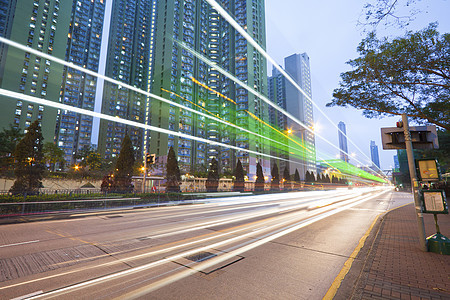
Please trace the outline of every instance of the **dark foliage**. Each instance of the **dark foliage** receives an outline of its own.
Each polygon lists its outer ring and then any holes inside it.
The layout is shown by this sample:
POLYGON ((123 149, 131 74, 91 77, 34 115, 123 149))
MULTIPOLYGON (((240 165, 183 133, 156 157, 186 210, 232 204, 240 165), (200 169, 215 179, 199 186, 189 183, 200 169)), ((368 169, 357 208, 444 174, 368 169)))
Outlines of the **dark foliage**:
POLYGON ((130 137, 127 134, 123 139, 120 152, 115 167, 112 189, 118 192, 131 192, 133 189, 132 181, 131 178, 133 174, 133 167, 135 160, 135 156, 132 144, 130 137))
POLYGON ((413 120, 419 123, 431 123, 450 131, 450 33, 440 35, 437 29, 437 24, 432 24, 423 30, 416 32, 409 32, 404 36, 392 40, 384 39, 379 40, 373 32, 358 45, 359 58, 347 62, 354 69, 341 74, 340 87, 334 90, 332 101, 326 106, 335 106, 352 107, 363 110, 363 114, 369 118, 391 115, 400 115, 405 113, 413 120))
POLYGON ((16 194, 22 193, 33 194, 37 194, 42 184, 42 180, 45 169, 44 155, 42 150, 43 146, 43 138, 39 122, 36 120, 29 126, 26 134, 18 143, 14 153, 15 163, 14 176, 15 174, 16 179, 10 190, 11 193, 16 194))
POLYGON ((287 165, 284 169, 283 174, 283 179, 287 181, 290 181, 291 180, 289 170, 287 165))
POLYGON ((300 176, 298 170, 297 168, 294 174, 294 180, 296 183, 300 183, 300 176))
POLYGON ((219 169, 217 160, 214 158, 212 158, 209 169, 206 183, 206 187, 208 192, 217 192, 220 177, 219 173, 219 169))
POLYGON ((180 189, 181 175, 176 156, 172 146, 169 149, 167 160, 166 171, 166 192, 170 192, 179 193, 180 189))
POLYGON ((276 163, 274 163, 274 164, 271 171, 272 180, 271 183, 271 190, 275 190, 276 191, 280 189, 280 181, 278 167, 276 163))
POLYGON ((236 191, 243 192, 244 190, 244 171, 241 163, 239 159, 238 159, 235 170, 234 175, 235 179, 233 185, 233 190, 236 191))
POLYGON ((255 183, 255 191, 264 191, 264 183, 265 181, 263 171, 260 162, 258 162, 256 168, 256 175, 257 177, 255 183))
POLYGON ((19 128, 14 128, 11 124, 8 129, 4 128, 0 133, 0 175, 5 176, 12 176, 14 168, 14 153, 18 142, 22 139, 24 135, 19 128))

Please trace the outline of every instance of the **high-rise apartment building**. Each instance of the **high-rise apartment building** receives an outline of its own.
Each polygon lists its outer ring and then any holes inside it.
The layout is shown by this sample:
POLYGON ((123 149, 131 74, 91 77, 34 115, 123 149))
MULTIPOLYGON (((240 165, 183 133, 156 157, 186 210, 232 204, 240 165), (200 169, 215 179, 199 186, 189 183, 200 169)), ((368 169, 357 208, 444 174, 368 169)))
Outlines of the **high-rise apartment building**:
POLYGON ((348 155, 348 147, 346 133, 346 127, 345 123, 341 121, 341 122, 338 123, 338 129, 341 131, 338 131, 339 142, 340 154, 340 159, 346 162, 350 161, 349 160, 348 155))
MULTIPOLYGON (((155 94, 185 106, 227 121, 262 135, 264 126, 261 120, 268 121, 268 105, 228 78, 198 56, 201 56, 231 73, 251 87, 264 94, 267 88, 266 63, 265 59, 213 9, 205 1, 187 0, 158 1, 155 25, 155 44, 153 55, 151 92, 155 94)), ((268 171, 271 163, 263 157, 246 152, 156 132, 151 132, 148 151, 159 157, 167 155, 168 147, 173 146, 178 155, 180 168, 185 172, 206 170, 211 159, 217 158, 221 172, 232 172, 238 157, 249 174, 256 174, 256 163, 259 159, 268 171)), ((151 124, 155 126, 263 153, 268 153, 268 148, 262 139, 178 107, 152 99, 150 111, 151 124)), ((220 2, 253 37, 257 41, 265 47, 265 31, 264 0, 224 0, 220 2)))
POLYGON ((379 156, 378 147, 375 143, 375 141, 370 141, 370 147, 371 159, 374 165, 378 167, 378 169, 380 169, 380 165, 379 156))
MULTIPOLYGON (((282 139, 289 146, 285 150, 277 151, 279 156, 290 161, 289 166, 291 174, 297 168, 302 179, 307 171, 316 173, 315 137, 313 133, 314 128, 313 117, 313 108, 312 103, 308 98, 312 97, 310 66, 308 54, 304 53, 302 54, 294 54, 285 58, 285 68, 287 73, 291 76, 304 92, 306 96, 290 83, 277 69, 273 69, 272 75, 269 79, 269 98, 279 106, 290 113, 312 131, 307 130, 291 120, 281 113, 272 108, 270 110, 270 119, 272 123, 285 132, 289 129, 299 142, 286 138, 282 139)), ((282 161, 280 161, 281 168, 287 164, 282 161)))
MULTIPOLYGON (((43 53, 53 55, 60 58, 65 57, 72 4, 72 0, 25 0, 7 1, 1 0, 1 11, 2 19, 0 27, 2 35, 14 41, 43 53)), ((53 101, 59 101, 61 88, 61 81, 63 74, 63 66, 34 54, 3 45, 0 51, 0 79, 1 87, 8 90, 53 101)), ((0 128, 6 127, 10 124, 18 128, 25 129, 36 119, 40 120, 43 134, 45 141, 54 141, 57 113, 57 109, 21 100, 0 96, 2 107, 0 114, 0 128)))
MULTIPOLYGON (((100 55, 103 23, 105 8, 104 0, 78 0, 73 1, 66 54, 66 61, 70 62, 98 73, 100 55)), ((76 152, 84 147, 90 147, 92 133, 93 117, 67 111, 58 110, 57 125, 55 133, 57 145, 65 151, 65 159, 67 163, 75 162, 73 156, 76 152)), ((65 66, 61 88, 61 97, 60 102, 69 105, 93 111, 94 109, 97 78, 78 71, 65 66)))
MULTIPOLYGON (((114 0, 112 10, 105 75, 114 79, 147 92, 150 46, 152 0, 114 0)), ((145 95, 105 81, 103 92, 102 113, 142 123, 145 119, 145 106, 147 99, 145 95)), ((107 159, 117 157, 120 151, 122 141, 125 135, 129 135, 138 156, 142 157, 144 133, 143 129, 130 126, 121 123, 101 120, 100 125, 98 147, 100 153, 107 159)))

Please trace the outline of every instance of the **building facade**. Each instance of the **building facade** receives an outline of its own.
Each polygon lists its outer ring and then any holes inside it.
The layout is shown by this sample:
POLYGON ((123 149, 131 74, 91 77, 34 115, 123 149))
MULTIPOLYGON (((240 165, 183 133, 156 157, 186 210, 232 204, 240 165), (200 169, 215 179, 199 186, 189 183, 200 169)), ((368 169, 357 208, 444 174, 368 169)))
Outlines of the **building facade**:
POLYGON ((344 122, 340 121, 338 124, 338 129, 341 131, 338 131, 339 142, 340 154, 340 159, 346 162, 349 162, 348 151, 348 147, 346 133, 346 126, 344 122))
MULTIPOLYGON (((100 56, 103 24, 105 8, 104 1, 98 0, 94 1, 88 0, 78 0, 72 2, 72 9, 65 60, 93 71, 98 72, 100 56)), ((55 137, 57 145, 64 150, 66 163, 71 164, 75 162, 74 155, 80 150, 85 147, 89 148, 91 144, 93 117, 67 111, 58 110, 57 120, 57 124, 55 132, 55 137)), ((94 109, 97 78, 91 75, 64 66, 63 80, 61 87, 61 95, 60 102, 69 105, 93 111, 94 109)))
POLYGON ((289 164, 281 159, 280 164, 282 171, 286 165, 292 174, 298 169, 301 179, 304 179, 306 171, 317 173, 316 171, 315 136, 313 132, 314 128, 313 117, 313 108, 311 100, 312 93, 309 56, 305 53, 301 54, 294 54, 285 58, 284 62, 286 71, 295 81, 299 85, 306 95, 301 92, 295 87, 275 68, 273 68, 272 75, 268 80, 269 90, 269 98, 279 106, 291 114, 312 131, 310 131, 299 125, 288 118, 283 114, 273 108, 270 108, 270 120, 272 124, 282 131, 286 133, 290 131, 292 136, 280 137, 273 136, 287 145, 285 148, 275 147, 271 147, 279 150, 272 151, 274 155, 289 160, 289 164))
MULTIPOLYGON (((205 1, 191 0, 158 1, 155 25, 155 41, 151 68, 152 74, 151 92, 157 95, 198 111, 221 119, 262 135, 264 126, 261 120, 268 121, 268 105, 237 84, 213 67, 214 64, 219 66, 259 92, 266 94, 267 86, 266 60, 213 9, 205 1)), ((256 162, 260 161, 269 169, 271 164, 267 158, 228 148, 157 132, 150 132, 147 151, 159 157, 167 156, 169 146, 173 146, 179 158, 180 169, 185 172, 205 172, 212 158, 218 159, 221 173, 232 172, 238 158, 248 174, 256 174, 256 162)), ((264 153, 270 152, 267 145, 259 138, 211 119, 163 102, 152 99, 150 105, 150 119, 153 126, 172 130, 217 142, 264 153)), ((264 0, 224 0, 220 3, 236 17, 237 22, 246 29, 261 45, 265 46, 264 0)))
MULTIPOLYGON (((1 15, 7 19, 1 21, 2 35, 14 41, 43 53, 53 55, 57 57, 65 57, 68 37, 72 4, 72 0, 18 0, 10 2, 7 6, 2 4, 1 15)), ((61 84, 64 69, 62 65, 52 62, 37 55, 9 46, 2 45, 0 52, 1 68, 0 77, 1 87, 7 90, 53 101, 58 102, 60 98, 61 84)), ((57 115, 57 109, 17 99, 0 96, 2 107, 0 114, 0 128, 6 128, 11 124, 15 127, 25 130, 36 119, 40 120, 45 142, 54 141, 57 115)))
MULTIPOLYGON (((151 24, 152 0, 114 0, 112 8, 105 76, 109 77, 147 92, 150 46, 151 24)), ((109 82, 105 82, 103 90, 102 113, 141 123, 145 122, 145 106, 148 98, 143 94, 109 82)), ((123 139, 127 134, 131 138, 135 152, 139 158, 143 156, 144 133, 143 129, 116 122, 101 120, 99 132, 98 149, 101 155, 108 160, 118 157, 123 139)))

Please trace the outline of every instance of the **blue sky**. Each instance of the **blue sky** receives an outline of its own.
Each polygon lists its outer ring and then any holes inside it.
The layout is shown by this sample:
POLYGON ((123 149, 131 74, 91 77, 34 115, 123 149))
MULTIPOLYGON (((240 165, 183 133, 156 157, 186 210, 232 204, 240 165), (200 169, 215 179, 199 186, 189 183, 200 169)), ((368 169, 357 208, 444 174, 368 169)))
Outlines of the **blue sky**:
MULTIPOLYGON (((331 100, 332 91, 338 86, 341 73, 349 70, 349 66, 344 62, 357 57, 356 47, 364 36, 363 29, 357 26, 357 22, 362 12, 364 1, 351 0, 343 1, 334 1, 266 0, 266 17, 267 51, 279 64, 284 65, 284 57, 297 53, 306 52, 310 57, 313 99, 336 125, 340 120, 347 124, 347 135, 357 146, 349 142, 349 153, 354 152, 362 163, 368 160, 357 148, 361 149, 366 156, 370 157, 370 140, 374 140, 379 148, 380 160, 382 169, 389 169, 393 164, 393 156, 397 152, 392 150, 382 150, 380 127, 393 127, 399 118, 368 119, 362 116, 362 112, 352 108, 326 108, 325 104, 331 100)), ((430 22, 439 21, 438 30, 442 33, 450 33, 450 1, 442 0, 423 0, 418 3, 421 12, 408 28, 413 31, 426 27, 430 22)), ((316 109, 314 112, 315 122, 319 123, 321 128, 319 133, 334 144, 338 145, 337 129, 321 114, 316 109)), ((316 144, 318 151, 326 153, 333 157, 339 152, 320 139, 316 139, 316 144)), ((399 36, 405 31, 391 28, 379 33, 384 36, 399 36)), ((268 71, 273 70, 270 65, 268 71)))

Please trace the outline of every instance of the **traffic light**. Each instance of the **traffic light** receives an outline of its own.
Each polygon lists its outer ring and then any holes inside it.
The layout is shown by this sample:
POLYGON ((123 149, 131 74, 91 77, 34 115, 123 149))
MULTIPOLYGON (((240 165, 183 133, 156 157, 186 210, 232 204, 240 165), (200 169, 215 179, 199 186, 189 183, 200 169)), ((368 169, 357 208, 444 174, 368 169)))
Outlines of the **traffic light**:
POLYGON ((150 165, 155 163, 155 159, 156 155, 154 154, 147 154, 146 157, 146 164, 149 165, 150 165))

